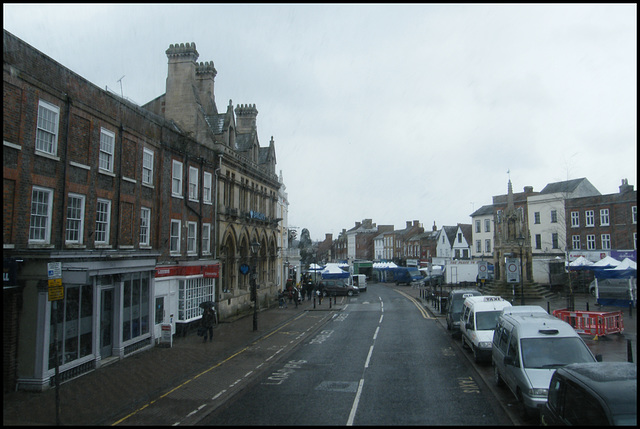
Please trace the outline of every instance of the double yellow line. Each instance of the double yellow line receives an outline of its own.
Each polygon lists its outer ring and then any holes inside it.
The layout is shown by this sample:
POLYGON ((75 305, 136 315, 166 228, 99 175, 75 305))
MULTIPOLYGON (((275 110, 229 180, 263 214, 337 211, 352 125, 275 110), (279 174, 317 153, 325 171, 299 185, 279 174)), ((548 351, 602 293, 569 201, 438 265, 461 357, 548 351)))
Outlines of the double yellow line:
POLYGON ((426 310, 420 302, 415 298, 397 289, 394 289, 394 290, 408 299, 413 302, 416 307, 418 308, 422 315, 424 319, 434 319, 426 310))

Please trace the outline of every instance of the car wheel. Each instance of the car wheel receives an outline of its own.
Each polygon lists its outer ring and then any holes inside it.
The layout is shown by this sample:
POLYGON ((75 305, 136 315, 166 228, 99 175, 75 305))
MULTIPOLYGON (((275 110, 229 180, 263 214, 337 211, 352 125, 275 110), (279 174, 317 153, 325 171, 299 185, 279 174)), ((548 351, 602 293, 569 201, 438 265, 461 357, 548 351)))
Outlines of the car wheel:
POLYGON ((494 381, 496 386, 500 387, 504 385, 504 380, 503 382, 502 378, 499 373, 497 366, 494 365, 494 381))
POLYGON ((595 287, 594 289, 590 289, 590 292, 591 296, 595 297, 595 287))
POLYGON ((347 294, 349 297, 353 296, 354 292, 350 290, 347 292, 347 294))

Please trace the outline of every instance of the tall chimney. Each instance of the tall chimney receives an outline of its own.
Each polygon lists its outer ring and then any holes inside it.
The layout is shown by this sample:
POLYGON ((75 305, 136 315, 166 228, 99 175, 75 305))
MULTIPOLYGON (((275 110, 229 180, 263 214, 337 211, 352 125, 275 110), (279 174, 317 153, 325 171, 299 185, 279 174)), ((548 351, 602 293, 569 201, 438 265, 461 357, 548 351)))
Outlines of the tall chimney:
POLYGON ((165 110, 165 118, 174 121, 185 131, 195 133, 197 109, 194 91, 194 86, 196 82, 196 61, 199 55, 196 49, 196 44, 192 43, 171 44, 166 53, 168 60, 168 73, 166 83, 165 110))

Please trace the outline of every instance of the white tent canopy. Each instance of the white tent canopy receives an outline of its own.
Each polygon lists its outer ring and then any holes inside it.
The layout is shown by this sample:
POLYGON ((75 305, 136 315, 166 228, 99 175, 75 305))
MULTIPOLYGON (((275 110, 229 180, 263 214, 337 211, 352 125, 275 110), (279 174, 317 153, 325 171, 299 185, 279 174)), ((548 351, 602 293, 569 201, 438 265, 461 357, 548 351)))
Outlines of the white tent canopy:
POLYGON ((377 263, 373 263, 373 269, 379 269, 392 268, 396 268, 397 266, 395 263, 391 262, 375 262, 377 263))
POLYGON ((570 267, 589 266, 594 265, 594 263, 590 261, 583 256, 581 256, 569 264, 570 267))
POLYGON ((620 265, 621 262, 609 256, 605 256, 607 257, 603 258, 599 261, 593 264, 594 267, 610 267, 608 266, 614 267, 620 265))

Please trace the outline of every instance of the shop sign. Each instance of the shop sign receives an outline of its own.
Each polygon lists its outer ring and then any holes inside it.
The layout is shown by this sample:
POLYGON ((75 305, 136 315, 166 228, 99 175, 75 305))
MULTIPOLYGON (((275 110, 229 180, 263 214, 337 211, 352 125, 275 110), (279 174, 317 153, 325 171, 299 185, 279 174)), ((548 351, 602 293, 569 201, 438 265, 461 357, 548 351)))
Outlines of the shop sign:
POLYGON ((155 278, 163 277, 184 276, 189 276, 202 275, 206 278, 219 278, 219 264, 212 264, 210 265, 177 266, 160 266, 155 268, 155 278))

